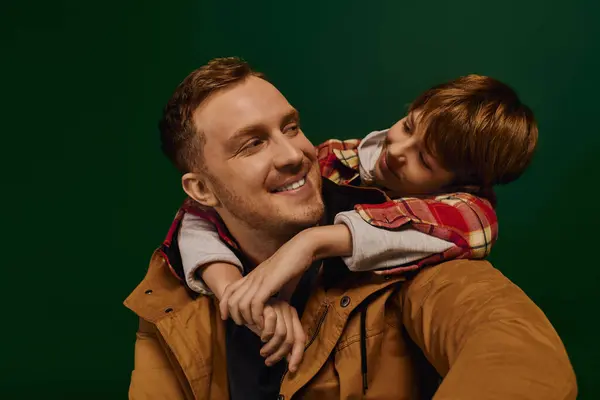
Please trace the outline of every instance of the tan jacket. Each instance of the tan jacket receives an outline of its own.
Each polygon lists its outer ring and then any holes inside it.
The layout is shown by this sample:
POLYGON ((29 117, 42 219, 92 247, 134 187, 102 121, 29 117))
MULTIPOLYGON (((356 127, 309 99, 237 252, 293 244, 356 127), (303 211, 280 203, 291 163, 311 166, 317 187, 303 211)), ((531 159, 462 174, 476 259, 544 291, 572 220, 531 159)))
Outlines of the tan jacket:
MULTIPOLYGON (((398 276, 386 278, 368 274, 353 274, 349 281, 331 290, 316 289, 308 301, 302 320, 309 339, 302 364, 295 375, 288 373, 283 377, 280 399, 418 399, 419 393, 417 367, 418 354, 411 350, 415 344, 444 379, 433 399, 499 399, 575 399, 577 391, 575 376, 562 342, 541 310, 515 285, 485 261, 450 261, 422 271, 409 282, 398 276), (366 306, 366 335, 367 389, 364 397, 361 370, 361 323, 357 306, 366 306)), ((130 399, 228 399, 224 325, 219 317, 214 299, 203 295, 192 301, 185 288, 171 273, 163 256, 158 250, 153 256, 146 277, 124 303, 141 318, 135 348, 135 364, 129 392, 130 399)))

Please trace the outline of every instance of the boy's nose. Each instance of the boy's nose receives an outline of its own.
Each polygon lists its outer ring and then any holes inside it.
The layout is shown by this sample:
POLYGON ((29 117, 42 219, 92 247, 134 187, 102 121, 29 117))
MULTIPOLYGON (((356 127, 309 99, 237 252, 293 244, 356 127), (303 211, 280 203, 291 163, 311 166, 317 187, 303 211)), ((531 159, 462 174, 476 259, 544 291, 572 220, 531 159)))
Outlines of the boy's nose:
POLYGON ((390 144, 387 149, 388 153, 388 157, 393 158, 395 159, 396 163, 403 164, 406 162, 406 154, 407 148, 401 144, 395 143, 397 144, 390 144))

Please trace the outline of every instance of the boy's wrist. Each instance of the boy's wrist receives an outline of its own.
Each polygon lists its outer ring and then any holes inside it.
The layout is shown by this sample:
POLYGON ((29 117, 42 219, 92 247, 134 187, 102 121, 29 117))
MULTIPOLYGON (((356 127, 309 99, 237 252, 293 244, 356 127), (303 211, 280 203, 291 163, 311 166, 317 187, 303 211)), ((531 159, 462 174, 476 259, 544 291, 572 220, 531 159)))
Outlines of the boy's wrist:
POLYGON ((321 239, 321 233, 317 227, 313 227, 302 231, 292 239, 295 242, 294 245, 301 249, 302 254, 305 254, 309 256, 314 260, 321 249, 321 247, 324 245, 318 241, 321 239))
POLYGON ((197 274, 204 282, 217 298, 219 300, 220 300, 227 286, 232 283, 242 278, 242 274, 235 265, 224 262, 213 262, 203 266, 198 269, 197 274))
POLYGON ((332 257, 343 256, 350 256, 352 253, 352 237, 349 228, 344 224, 321 226, 309 228, 301 232, 297 237, 301 237, 304 246, 306 246, 307 250, 314 260, 332 257))

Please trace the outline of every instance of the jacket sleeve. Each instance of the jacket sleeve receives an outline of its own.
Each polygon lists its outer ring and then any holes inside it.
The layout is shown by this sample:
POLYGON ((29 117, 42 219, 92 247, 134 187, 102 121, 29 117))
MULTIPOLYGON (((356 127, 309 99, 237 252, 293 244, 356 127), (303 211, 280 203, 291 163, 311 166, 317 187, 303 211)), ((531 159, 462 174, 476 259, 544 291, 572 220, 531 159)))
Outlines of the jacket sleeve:
POLYGON ((191 398, 191 396, 185 394, 186 390, 181 385, 173 368, 168 356, 160 342, 160 336, 154 325, 144 320, 140 319, 140 326, 136 336, 135 349, 134 369, 131 376, 131 380, 129 390, 129 400, 150 400, 169 399, 175 400, 191 398))
POLYGON ((409 334, 443 378, 442 382, 435 396, 435 400, 462 399, 484 400, 523 399, 566 400, 576 399, 577 391, 576 378, 565 349, 558 335, 544 314, 523 291, 485 261, 458 260, 441 264, 433 268, 427 268, 419 272, 414 279, 405 283, 401 291, 402 311, 403 322, 409 334))

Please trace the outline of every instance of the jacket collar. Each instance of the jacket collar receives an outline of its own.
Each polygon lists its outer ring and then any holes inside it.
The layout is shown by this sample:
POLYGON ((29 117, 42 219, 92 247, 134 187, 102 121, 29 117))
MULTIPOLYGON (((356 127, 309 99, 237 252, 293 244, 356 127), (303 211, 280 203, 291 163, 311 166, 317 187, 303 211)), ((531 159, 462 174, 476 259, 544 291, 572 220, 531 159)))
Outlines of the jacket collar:
POLYGON ((127 298, 123 304, 144 320, 155 324, 164 318, 168 318, 187 305, 191 299, 189 291, 173 273, 170 265, 161 249, 157 249, 153 254, 145 277, 127 298))

